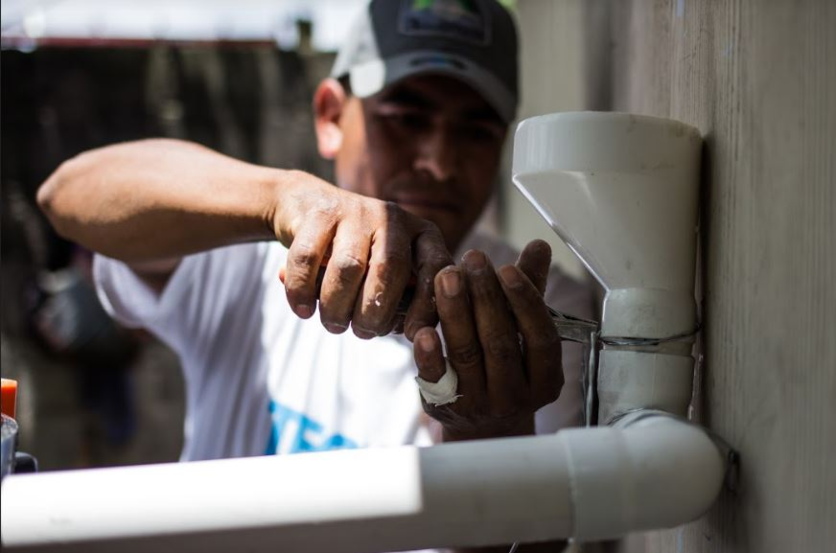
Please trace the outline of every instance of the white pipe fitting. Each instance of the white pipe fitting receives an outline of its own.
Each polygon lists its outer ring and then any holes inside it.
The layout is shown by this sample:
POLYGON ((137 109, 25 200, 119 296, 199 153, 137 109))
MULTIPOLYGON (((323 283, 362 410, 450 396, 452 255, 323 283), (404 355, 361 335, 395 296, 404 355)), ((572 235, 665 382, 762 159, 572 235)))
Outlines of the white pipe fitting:
POLYGON ((723 459, 710 438, 700 428, 665 416, 651 416, 632 424, 560 431, 557 435, 451 444, 422 449, 411 447, 360 450, 192 463, 9 476, 2 484, 2 545, 5 550, 80 552, 211 552, 245 551, 372 552, 462 545, 479 546, 574 537, 588 541, 621 536, 629 532, 679 525, 700 516, 711 505, 720 488, 724 472, 723 459))
POLYGON ((516 131, 512 174, 514 184, 606 289, 601 330, 602 338, 664 338, 694 331, 695 319, 694 285, 699 171, 702 139, 697 129, 673 120, 624 113, 568 112, 530 118, 520 123, 516 131))

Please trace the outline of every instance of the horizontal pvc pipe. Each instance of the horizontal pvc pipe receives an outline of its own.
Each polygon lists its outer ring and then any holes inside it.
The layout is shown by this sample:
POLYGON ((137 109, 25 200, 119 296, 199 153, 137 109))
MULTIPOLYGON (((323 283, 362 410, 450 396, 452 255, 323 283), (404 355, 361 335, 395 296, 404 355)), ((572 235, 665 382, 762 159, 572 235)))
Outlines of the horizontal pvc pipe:
POLYGON ((290 551, 369 552, 466 545, 475 546, 565 538, 596 539, 616 537, 633 531, 675 526, 694 519, 707 510, 720 490, 724 465, 718 449, 702 429, 667 417, 653 416, 626 427, 570 429, 554 435, 450 444, 421 449, 412 447, 359 450, 191 463, 8 476, 2 483, 2 540, 3 550, 111 552, 165 552, 290 551))

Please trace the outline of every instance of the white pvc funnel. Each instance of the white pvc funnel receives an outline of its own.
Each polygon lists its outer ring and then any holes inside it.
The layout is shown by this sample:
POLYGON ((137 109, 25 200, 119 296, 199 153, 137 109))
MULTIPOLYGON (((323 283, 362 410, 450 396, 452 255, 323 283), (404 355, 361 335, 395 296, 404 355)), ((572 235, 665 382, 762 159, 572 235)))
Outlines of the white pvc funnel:
POLYGON ((602 327, 602 336, 662 338, 692 331, 695 323, 694 278, 695 272, 697 203, 701 139, 698 130, 673 120, 619 113, 578 112, 554 114, 527 119, 518 126, 514 143, 513 182, 606 289, 602 327))

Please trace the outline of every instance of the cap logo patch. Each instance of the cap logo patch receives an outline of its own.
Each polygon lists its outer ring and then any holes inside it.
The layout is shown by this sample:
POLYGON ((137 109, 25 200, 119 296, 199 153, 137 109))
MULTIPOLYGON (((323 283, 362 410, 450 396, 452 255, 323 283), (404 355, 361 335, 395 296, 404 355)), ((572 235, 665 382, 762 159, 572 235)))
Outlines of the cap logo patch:
POLYGON ((403 34, 409 36, 434 36, 457 40, 474 44, 485 45, 490 41, 489 30, 488 12, 482 5, 480 0, 403 0, 399 20, 399 31, 403 34))

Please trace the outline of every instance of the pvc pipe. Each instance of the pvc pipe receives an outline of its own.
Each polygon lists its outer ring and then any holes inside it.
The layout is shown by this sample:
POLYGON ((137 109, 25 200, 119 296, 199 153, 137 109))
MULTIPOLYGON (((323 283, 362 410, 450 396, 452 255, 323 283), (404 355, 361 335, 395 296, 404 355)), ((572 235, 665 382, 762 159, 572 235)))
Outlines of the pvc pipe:
POLYGON ((653 416, 636 423, 607 428, 569 429, 555 435, 449 444, 428 448, 407 447, 316 453, 296 455, 11 476, 2 481, 2 545, 4 550, 111 552, 165 552, 290 551, 369 552, 452 546, 478 546, 574 537, 585 540, 612 538, 634 531, 675 526, 699 517, 711 505, 721 486, 724 469, 721 453, 701 428, 663 416, 653 416))
POLYGON ((601 334, 603 338, 641 337, 660 339, 694 330, 696 315, 694 288, 699 172, 702 139, 698 130, 678 121, 625 113, 567 112, 528 118, 519 124, 515 136, 512 175, 513 183, 605 288, 601 334))
POLYGON ((657 409, 683 417, 686 416, 692 393, 694 359, 689 355, 674 355, 656 352, 626 350, 622 349, 606 349, 600 352, 597 385, 597 394, 599 401, 598 422, 603 425, 607 424, 620 414, 639 408, 657 409))
MULTIPOLYGON (((603 337, 631 337, 664 338, 674 335, 694 331, 696 317, 696 305, 693 292, 694 279, 690 278, 690 292, 659 290, 642 288, 608 289, 603 302, 601 331, 603 337)), ((684 258, 693 266, 695 258, 684 258)))

